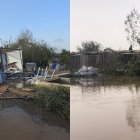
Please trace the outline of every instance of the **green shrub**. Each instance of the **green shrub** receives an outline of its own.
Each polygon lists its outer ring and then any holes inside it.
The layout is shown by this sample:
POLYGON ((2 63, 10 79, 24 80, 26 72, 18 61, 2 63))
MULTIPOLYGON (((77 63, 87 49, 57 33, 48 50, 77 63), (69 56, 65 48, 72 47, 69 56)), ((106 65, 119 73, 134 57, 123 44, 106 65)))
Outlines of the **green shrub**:
POLYGON ((46 109, 47 110, 57 113, 61 118, 69 120, 70 118, 70 88, 68 87, 54 86, 50 86, 48 87, 36 87, 38 94, 39 92, 38 97, 35 102, 41 107, 46 109))

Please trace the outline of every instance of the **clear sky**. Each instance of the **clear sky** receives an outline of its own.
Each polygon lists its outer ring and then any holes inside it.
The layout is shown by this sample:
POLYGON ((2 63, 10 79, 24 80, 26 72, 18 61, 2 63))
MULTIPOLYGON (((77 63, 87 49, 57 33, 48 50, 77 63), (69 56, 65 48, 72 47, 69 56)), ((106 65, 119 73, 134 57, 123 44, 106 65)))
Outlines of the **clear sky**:
POLYGON ((69 49, 70 45, 70 1, 68 0, 0 0, 0 38, 4 40, 8 40, 11 35, 14 40, 19 34, 20 34, 21 30, 29 29, 33 32, 33 36, 37 39, 41 40, 42 39, 47 41, 51 46, 58 47, 59 49, 64 48, 69 49))
MULTIPOLYGON (((87 40, 91 40, 96 41, 102 44, 104 48, 109 47, 113 48, 113 49, 117 50, 122 49, 120 50, 128 49, 129 45, 126 39, 126 35, 124 23, 127 14, 129 14, 132 9, 136 8, 140 14, 140 0, 71 0, 71 4, 70 2, 71 8, 70 16, 71 18, 70 25, 71 29, 70 40, 70 48, 71 52, 76 50, 76 46, 81 44, 81 42, 87 40)), ((137 46, 133 48, 135 49, 139 49, 140 47, 140 46, 137 46)))

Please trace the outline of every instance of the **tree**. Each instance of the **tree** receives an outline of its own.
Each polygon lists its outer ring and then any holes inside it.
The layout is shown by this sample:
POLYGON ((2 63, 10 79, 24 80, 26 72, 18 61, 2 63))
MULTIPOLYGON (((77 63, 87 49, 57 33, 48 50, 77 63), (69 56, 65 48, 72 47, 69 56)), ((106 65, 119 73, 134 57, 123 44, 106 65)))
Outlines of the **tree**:
POLYGON ((76 49, 80 52, 97 52, 101 50, 101 44, 97 42, 91 41, 85 41, 81 43, 81 47, 79 47, 76 49))
POLYGON ((135 45, 133 46, 138 45, 140 45, 140 15, 136 9, 134 9, 130 12, 131 13, 127 15, 125 22, 125 30, 127 33, 127 40, 129 41, 130 45, 135 45))
POLYGON ((44 40, 38 41, 33 38, 33 35, 31 31, 27 30, 24 31, 23 30, 14 42, 9 44, 9 47, 15 49, 19 48, 22 49, 23 55, 23 63, 25 67, 25 63, 29 62, 33 62, 37 63, 37 66, 44 66, 48 65, 50 58, 51 60, 53 56, 54 58, 55 53, 54 49, 49 47, 47 43, 48 42, 42 41, 44 40))
POLYGON ((105 51, 111 51, 109 52, 115 51, 109 47, 108 47, 103 50, 105 51))
POLYGON ((70 58, 70 51, 68 51, 65 49, 63 49, 60 54, 60 61, 64 64, 69 64, 70 58))

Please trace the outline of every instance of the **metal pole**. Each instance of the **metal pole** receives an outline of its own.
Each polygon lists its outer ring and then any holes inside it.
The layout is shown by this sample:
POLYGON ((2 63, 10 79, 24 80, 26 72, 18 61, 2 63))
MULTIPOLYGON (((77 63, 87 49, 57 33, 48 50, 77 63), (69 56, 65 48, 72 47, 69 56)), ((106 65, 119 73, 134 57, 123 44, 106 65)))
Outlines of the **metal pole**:
POLYGON ((3 59, 3 55, 2 57, 3 53, 2 48, 0 48, 0 52, 1 62, 1 68, 2 72, 4 72, 3 59))

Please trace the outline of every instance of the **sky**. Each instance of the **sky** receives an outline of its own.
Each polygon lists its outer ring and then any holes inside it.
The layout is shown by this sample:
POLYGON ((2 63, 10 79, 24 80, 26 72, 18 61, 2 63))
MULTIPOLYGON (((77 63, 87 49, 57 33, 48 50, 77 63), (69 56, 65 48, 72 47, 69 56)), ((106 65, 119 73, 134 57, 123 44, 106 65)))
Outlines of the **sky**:
MULTIPOLYGON (((103 48, 109 47, 115 50, 128 50, 130 45, 126 39, 127 33, 126 35, 124 22, 126 18, 126 17, 130 12, 134 8, 138 10, 139 14, 140 12, 140 0, 71 0, 70 3, 71 10, 70 13, 70 51, 76 51, 76 47, 81 45, 82 40, 83 41, 90 41, 92 40, 101 43, 103 48)), ((136 46, 132 49, 136 50, 140 48, 140 46, 136 46)))
POLYGON ((13 40, 17 38, 21 31, 28 29, 32 32, 34 37, 38 40, 43 40, 47 41, 50 46, 53 47, 58 48, 59 51, 63 48, 64 48, 68 50, 70 49, 70 1, 68 0, 0 0, 0 38, 3 40, 8 40, 12 36, 13 40))

